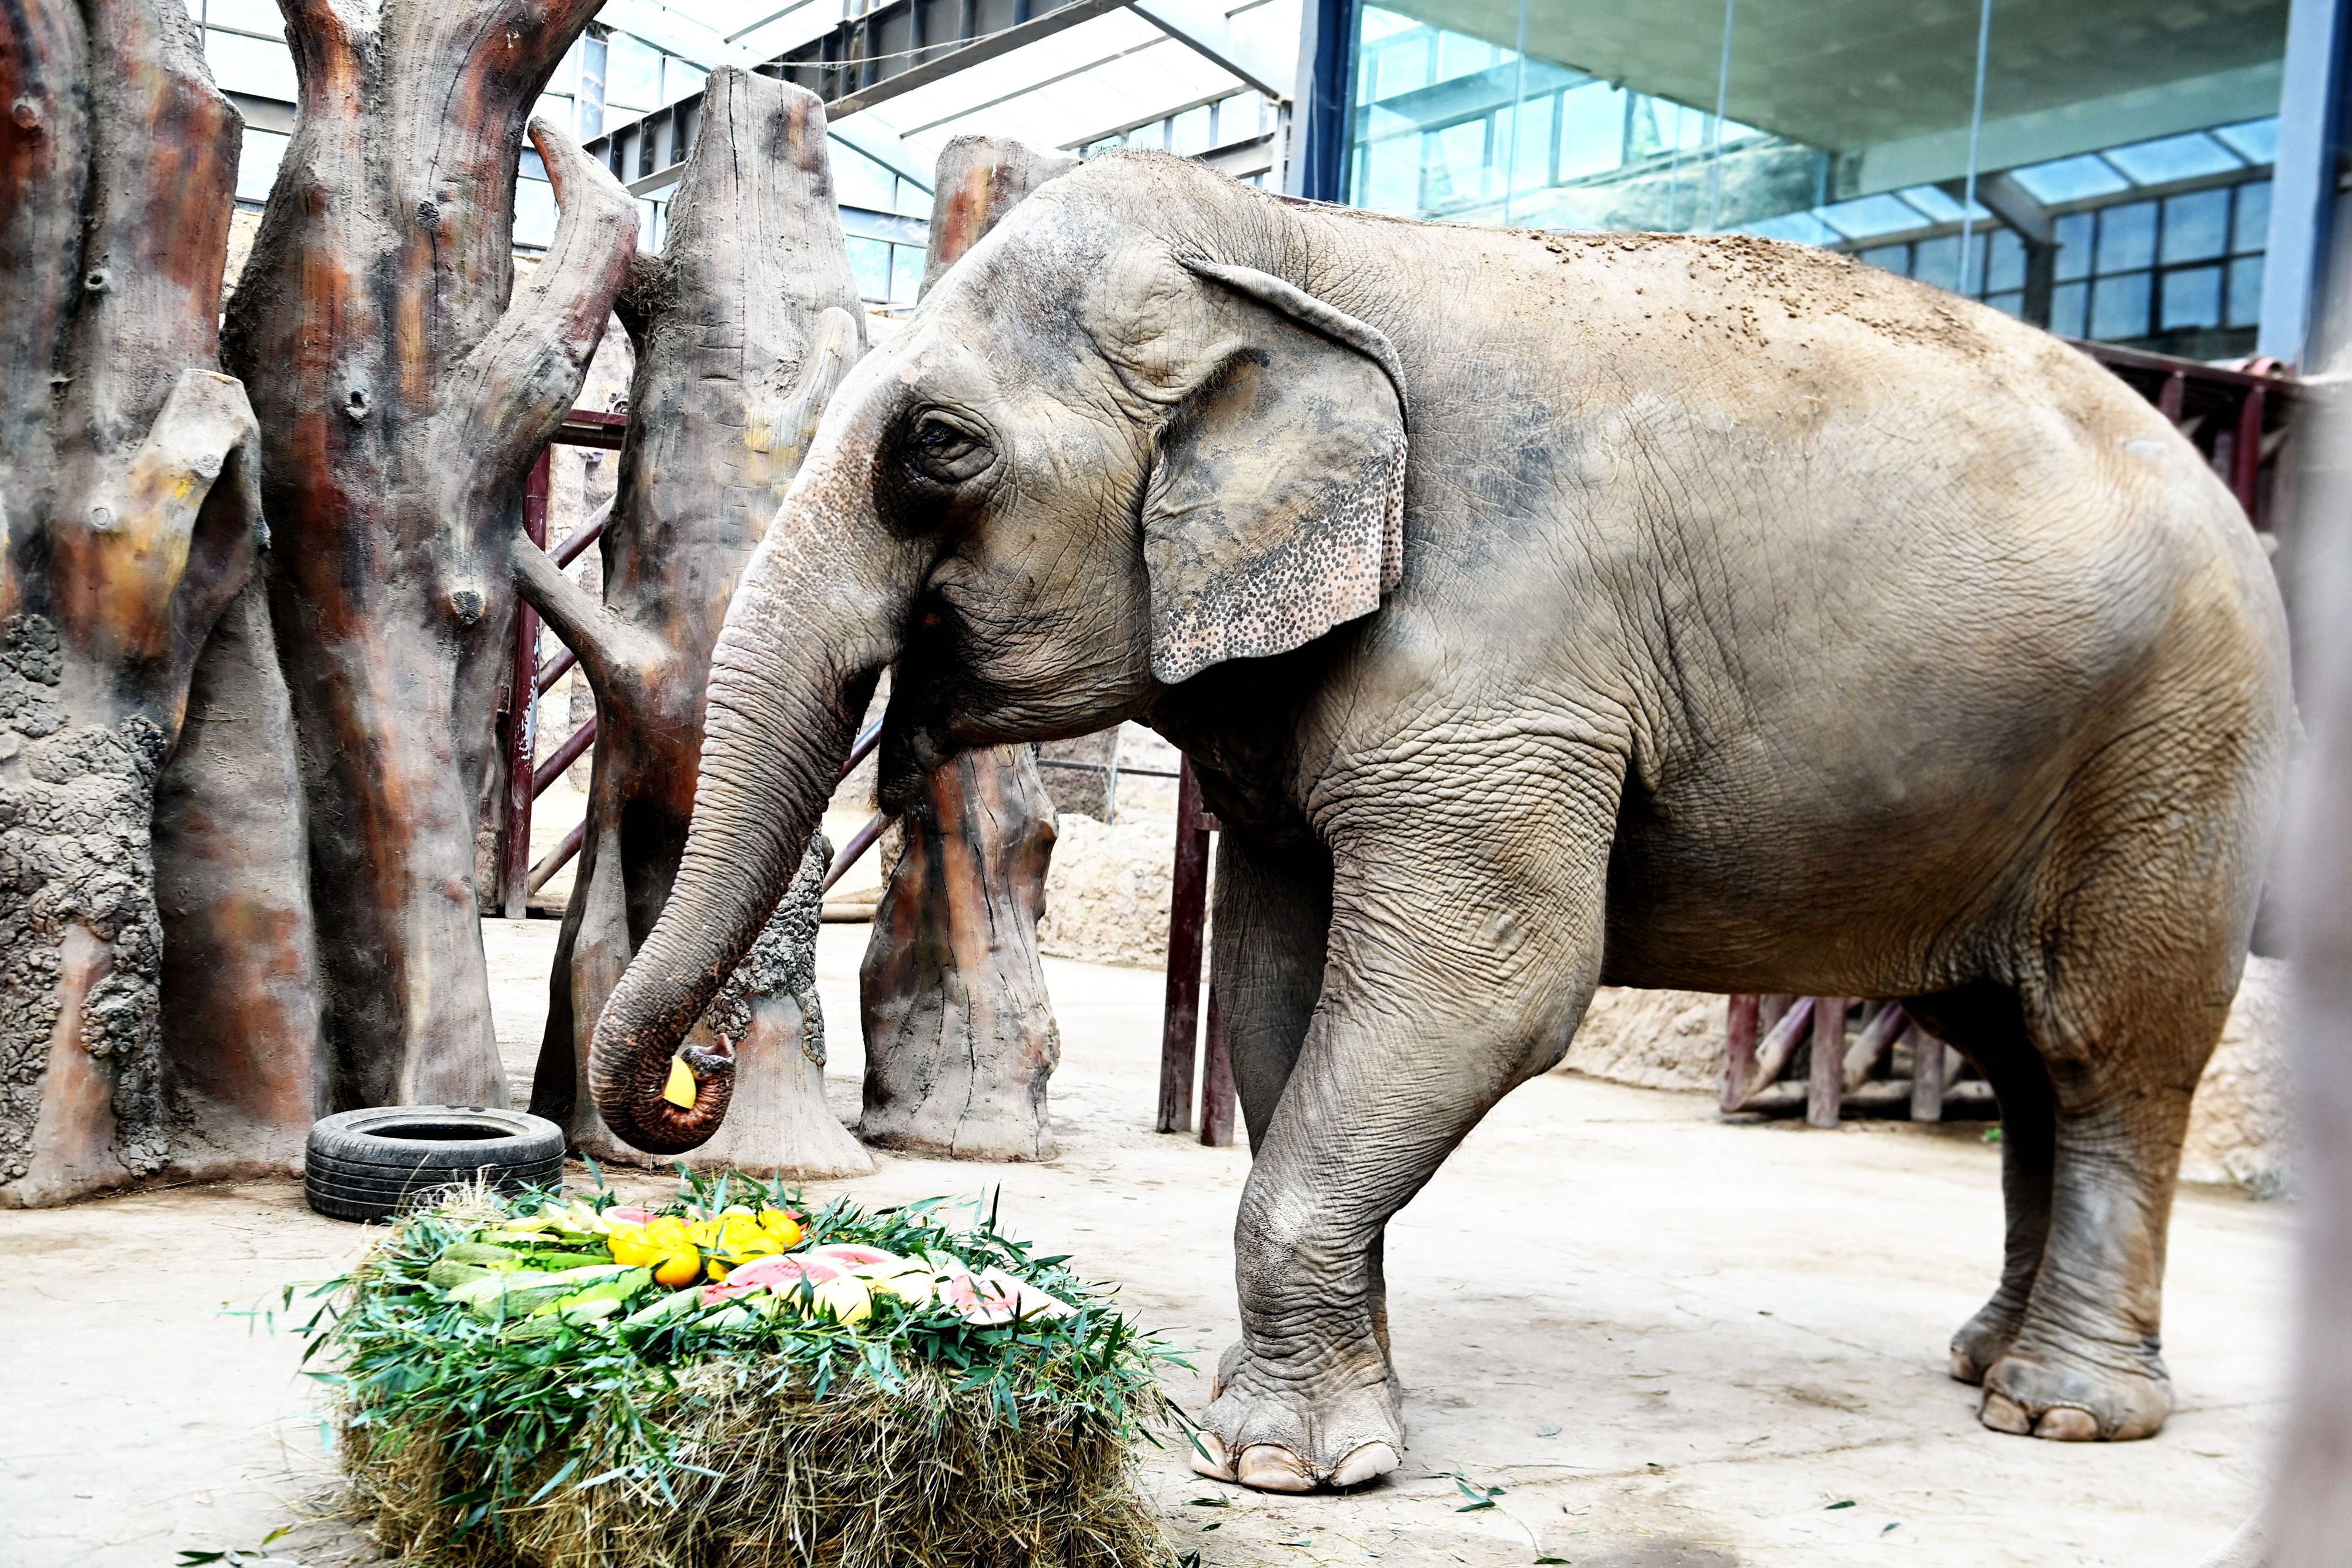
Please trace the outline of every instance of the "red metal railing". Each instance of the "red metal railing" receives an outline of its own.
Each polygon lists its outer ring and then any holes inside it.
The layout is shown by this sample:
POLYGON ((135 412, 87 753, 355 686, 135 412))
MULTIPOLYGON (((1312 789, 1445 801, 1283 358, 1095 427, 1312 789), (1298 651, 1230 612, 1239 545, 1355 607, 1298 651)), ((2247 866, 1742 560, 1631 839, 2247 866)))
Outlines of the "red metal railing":
MULTIPOLYGON (((538 700, 576 664, 576 655, 567 648, 542 668, 539 659, 541 619, 528 604, 519 605, 505 709, 499 721, 505 766, 505 822, 499 848, 501 911, 509 919, 527 916, 529 898, 577 853, 584 838, 584 821, 574 827, 551 853, 534 865, 529 855, 534 802, 594 740, 597 721, 593 714, 543 765, 536 762, 538 700)), ((526 482, 524 528, 534 545, 546 545, 552 448, 557 444, 618 451, 625 433, 626 414, 574 408, 534 462, 526 482)), ((558 566, 567 566, 600 537, 610 508, 609 503, 552 552, 558 566)))

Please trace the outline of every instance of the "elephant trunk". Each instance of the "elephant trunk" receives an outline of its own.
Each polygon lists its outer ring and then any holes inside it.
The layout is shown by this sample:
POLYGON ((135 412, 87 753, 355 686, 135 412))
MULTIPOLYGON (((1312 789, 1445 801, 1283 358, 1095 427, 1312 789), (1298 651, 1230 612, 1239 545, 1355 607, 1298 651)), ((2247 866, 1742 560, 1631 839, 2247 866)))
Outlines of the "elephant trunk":
POLYGON ((682 1058, 698 1082, 690 1109, 664 1099, 674 1052, 758 938, 818 826, 882 666, 893 658, 907 597, 898 544, 883 534, 862 506, 849 515, 798 485, 751 562, 714 648, 696 797, 688 835, 668 901, 602 1011, 591 1045, 590 1084, 603 1120, 626 1143, 653 1155, 678 1155, 709 1141, 722 1123, 732 1089, 731 1041, 715 1052, 688 1048, 682 1058))

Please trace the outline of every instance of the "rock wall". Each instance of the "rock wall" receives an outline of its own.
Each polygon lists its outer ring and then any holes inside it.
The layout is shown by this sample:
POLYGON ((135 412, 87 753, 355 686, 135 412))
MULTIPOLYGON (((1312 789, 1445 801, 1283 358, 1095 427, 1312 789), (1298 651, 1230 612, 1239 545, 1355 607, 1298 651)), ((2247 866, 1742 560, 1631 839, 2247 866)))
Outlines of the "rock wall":
POLYGON ((1059 836, 1046 878, 1045 911, 1038 926, 1039 949, 1051 956, 1091 962, 1155 967, 1166 965, 1174 839, 1173 819, 1156 815, 1111 825, 1075 812, 1059 818, 1059 836))

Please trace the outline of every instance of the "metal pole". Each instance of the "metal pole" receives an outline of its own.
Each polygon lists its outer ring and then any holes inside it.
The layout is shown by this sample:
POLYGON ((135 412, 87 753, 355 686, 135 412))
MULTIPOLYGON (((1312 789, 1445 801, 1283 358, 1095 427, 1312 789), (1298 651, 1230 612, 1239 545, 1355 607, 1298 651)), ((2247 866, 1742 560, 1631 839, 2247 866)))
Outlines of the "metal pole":
POLYGON ((1195 1075, 1207 875, 1208 834, 1200 827, 1202 796, 1188 761, 1180 767, 1163 1032, 1163 1047, 1157 1130, 1163 1133, 1190 1131, 1195 1075))
POLYGON ((1203 1145, 1221 1147, 1232 1145, 1237 1097, 1223 1030, 1219 998, 1213 970, 1208 987, 1207 1019, 1202 1092, 1200 1141, 1203 1145))
MULTIPOLYGON (((527 917, 530 871, 530 841, 534 789, 539 616, 528 604, 518 603, 506 724, 507 758, 506 812, 501 859, 502 906, 507 919, 527 917)), ((551 447, 542 446, 529 473, 523 507, 525 531, 533 544, 545 547, 551 483, 551 447)))

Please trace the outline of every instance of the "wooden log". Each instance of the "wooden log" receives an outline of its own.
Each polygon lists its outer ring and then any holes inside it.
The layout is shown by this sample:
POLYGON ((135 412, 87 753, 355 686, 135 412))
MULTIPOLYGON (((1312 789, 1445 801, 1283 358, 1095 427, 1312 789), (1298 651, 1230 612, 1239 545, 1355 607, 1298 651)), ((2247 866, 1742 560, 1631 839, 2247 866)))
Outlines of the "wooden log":
POLYGON ((1887 1000, 1875 1009, 1843 1057, 1842 1079, 1843 1092, 1850 1093, 1860 1086, 1909 1024, 1908 1017, 1899 1003, 1887 1000))
POLYGON ((219 371, 216 322, 241 121, 209 79, 175 0, 19 0, 0 13, 0 1206, 54 1204, 163 1170, 171 1157, 159 1007, 163 954, 152 836, 157 770, 180 732, 195 663, 224 612, 250 578, 262 539, 254 419, 243 387, 219 371))
POLYGON ((1760 1011, 1770 1009, 1776 999, 1787 1004, 1758 1049, 1754 1071, 1742 1092, 1721 1108, 1727 1113, 1742 1111, 1768 1085, 1776 1081, 1788 1063, 1812 1017, 1813 998, 1765 998, 1760 1011))
POLYGON ((1833 1127, 1838 1124, 1843 1090, 1843 1070, 1844 1059, 1844 1030, 1851 999, 1843 997, 1813 998, 1811 1051, 1808 1078, 1807 1123, 1814 1127, 1833 1127))
POLYGON ((1941 1121, 1948 1085, 1948 1046, 1913 1023, 1906 1032, 1914 1055, 1910 1114, 1915 1122, 1930 1123, 1941 1121))
POLYGON ((549 123, 530 127, 561 208, 557 234, 541 263, 518 287, 511 249, 512 198, 525 119, 551 71, 595 12, 598 0, 386 0, 379 11, 338 0, 283 0, 300 94, 297 120, 223 332, 225 358, 252 383, 263 432, 263 494, 272 521, 271 608, 300 748, 335 1105, 504 1102, 474 890, 478 833, 498 778, 494 718, 517 612, 507 553, 527 468, 570 408, 635 248, 636 206, 611 176, 549 123))
POLYGON ((1738 1109, 1740 1101, 1756 1076, 1758 1035, 1761 998, 1754 994, 1734 994, 1727 998, 1726 1060, 1718 1108, 1727 1113, 1738 1109))
MULTIPOLYGON (((697 141, 671 208, 663 254, 638 257, 620 305, 637 352, 618 491, 601 536, 604 596, 594 601, 528 538, 514 542, 520 590, 578 657, 596 695, 593 771, 578 868, 559 944, 530 1108, 566 1125, 575 1147, 607 1162, 649 1164, 602 1121, 589 1085, 589 1043, 606 998, 671 894, 696 796, 710 657, 731 592, 774 516, 834 388, 864 350, 863 320, 831 187, 823 105, 809 91, 731 68, 709 77, 697 141)), ((830 852, 814 843, 753 951, 688 1038, 690 1046, 734 1052, 733 1092, 719 1132, 682 1158, 693 1166, 752 1168, 803 1180, 866 1173, 872 1160, 825 1104, 824 1030, 814 976, 818 888, 830 852)), ((545 777, 572 760, 568 744, 541 766, 545 777)))
POLYGON ((878 1145, 957 1158, 1010 1160, 1051 1158, 1055 1149, 1046 1107, 1046 1086, 1060 1047, 1034 936, 1055 828, 1044 789, 1024 748, 991 747, 964 753, 927 778, 923 792, 902 816, 904 847, 878 907, 860 978, 867 1061, 860 1136, 878 1145))
MULTIPOLYGON (((1037 769, 1035 746, 997 747, 942 766, 923 782, 921 808, 902 818, 905 844, 879 904, 860 977, 868 1065, 861 1134, 867 1141, 981 1158, 1043 1158, 1052 1146, 1045 1093, 1059 1042, 1035 939, 1055 831, 1054 804, 1037 769), (918 1103, 926 1092, 950 1097, 934 1106, 918 1103)), ((957 138, 940 156, 925 279, 926 290, 1021 199, 1077 161, 998 138, 957 138)))

